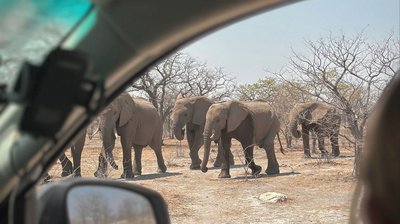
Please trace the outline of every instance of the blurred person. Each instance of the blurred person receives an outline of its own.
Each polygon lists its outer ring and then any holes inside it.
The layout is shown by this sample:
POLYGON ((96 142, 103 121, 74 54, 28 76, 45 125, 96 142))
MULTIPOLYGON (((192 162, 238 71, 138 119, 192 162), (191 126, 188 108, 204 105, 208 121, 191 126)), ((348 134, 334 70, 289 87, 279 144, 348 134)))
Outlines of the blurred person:
POLYGON ((350 223, 396 223, 400 223, 400 76, 400 72, 397 72, 391 83, 386 88, 369 120, 365 145, 364 157, 361 165, 360 178, 353 201, 350 223))

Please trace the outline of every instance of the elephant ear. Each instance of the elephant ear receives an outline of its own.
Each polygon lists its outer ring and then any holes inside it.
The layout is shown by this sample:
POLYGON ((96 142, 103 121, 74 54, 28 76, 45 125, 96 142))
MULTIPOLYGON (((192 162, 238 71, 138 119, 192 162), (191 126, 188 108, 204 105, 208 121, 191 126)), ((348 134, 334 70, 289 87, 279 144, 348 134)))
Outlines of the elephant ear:
POLYGON ((248 115, 249 112, 248 111, 244 106, 238 102, 231 102, 231 103, 228 115, 227 124, 227 132, 229 132, 233 131, 238 128, 238 127, 242 122, 248 115))
POLYGON ((329 106, 324 104, 319 104, 311 113, 312 117, 311 119, 312 121, 310 122, 316 123, 320 121, 326 117, 327 115, 333 109, 329 106))
POLYGON ((184 97, 182 93, 180 92, 179 92, 176 97, 176 100, 183 99, 184 97))
POLYGON ((134 113, 134 108, 133 110, 134 105, 134 101, 133 100, 130 96, 129 94, 124 94, 119 100, 117 103, 118 103, 118 107, 120 108, 120 112, 119 117, 118 127, 121 127, 127 124, 129 120, 131 120, 132 117, 134 113))
POLYGON ((208 110, 212 103, 211 102, 211 101, 206 98, 202 97, 201 97, 197 99, 196 99, 193 104, 194 104, 193 111, 192 119, 192 123, 198 125, 204 125, 205 123, 206 115, 208 110))

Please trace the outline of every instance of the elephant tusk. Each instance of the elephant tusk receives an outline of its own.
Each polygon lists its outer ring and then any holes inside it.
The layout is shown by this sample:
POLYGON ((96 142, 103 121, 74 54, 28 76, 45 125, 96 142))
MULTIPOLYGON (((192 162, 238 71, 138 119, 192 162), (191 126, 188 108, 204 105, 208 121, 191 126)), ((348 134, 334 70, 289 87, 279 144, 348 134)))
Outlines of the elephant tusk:
POLYGON ((211 140, 214 139, 215 135, 215 131, 213 130, 211 135, 210 138, 211 140))
POLYGON ((99 126, 93 134, 92 137, 98 133, 99 131, 100 133, 100 129, 99 126))
POLYGON ((213 132, 212 135, 211 134, 210 139, 213 139, 215 135, 213 132))

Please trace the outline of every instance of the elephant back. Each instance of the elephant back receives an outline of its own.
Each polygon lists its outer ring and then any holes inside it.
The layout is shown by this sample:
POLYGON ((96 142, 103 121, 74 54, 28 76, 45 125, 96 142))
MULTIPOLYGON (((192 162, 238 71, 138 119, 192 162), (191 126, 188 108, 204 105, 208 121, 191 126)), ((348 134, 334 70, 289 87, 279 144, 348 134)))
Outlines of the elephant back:
POLYGON ((135 115, 136 114, 139 114, 140 117, 152 117, 150 118, 155 119, 156 122, 160 121, 161 123, 161 120, 157 111, 157 110, 152 103, 151 103, 147 100, 143 98, 133 98, 135 115))

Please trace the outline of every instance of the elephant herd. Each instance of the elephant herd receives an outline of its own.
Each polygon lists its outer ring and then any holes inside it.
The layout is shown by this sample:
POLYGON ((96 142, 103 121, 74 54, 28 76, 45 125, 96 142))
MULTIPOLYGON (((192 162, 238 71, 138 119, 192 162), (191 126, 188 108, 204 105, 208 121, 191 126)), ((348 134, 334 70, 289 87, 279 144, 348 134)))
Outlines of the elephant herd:
MULTIPOLYGON (((191 162, 190 169, 199 169, 203 172, 207 172, 207 166, 210 153, 211 141, 218 143, 218 150, 217 157, 213 165, 222 168, 218 178, 230 178, 230 165, 234 164, 233 156, 230 148, 232 138, 239 141, 244 151, 246 165, 251 169, 253 175, 259 174, 263 168, 255 163, 253 156, 253 149, 255 145, 265 150, 267 158, 267 167, 265 171, 268 174, 279 174, 279 165, 275 155, 274 140, 280 129, 280 122, 277 114, 269 104, 262 100, 248 101, 227 101, 215 102, 203 96, 178 98, 172 110, 171 118, 176 139, 183 140, 186 132, 191 162), (198 151, 204 145, 203 160, 199 158, 198 151)), ((157 160, 158 172, 163 173, 167 170, 162 153, 162 122, 154 106, 146 100, 141 98, 133 98, 127 93, 123 93, 112 102, 98 117, 97 131, 101 132, 102 146, 102 152, 99 156, 98 168, 94 174, 97 177, 105 177, 108 163, 115 169, 119 169, 112 154, 115 145, 116 133, 120 138, 123 154, 123 172, 120 178, 132 178, 136 175, 141 175, 142 170, 141 157, 143 148, 148 146, 154 150, 157 160), (134 160, 132 164, 132 146, 134 150, 134 160)), ((323 154, 327 154, 324 144, 324 138, 328 137, 332 145, 332 156, 339 156, 338 138, 341 119, 335 108, 322 102, 310 102, 296 104, 289 114, 289 123, 291 134, 297 138, 303 137, 304 156, 310 157, 309 136, 310 130, 317 135, 319 151, 323 154), (302 130, 297 130, 300 125, 302 130)), ((86 135, 90 138, 95 132, 92 127, 83 133, 71 146, 73 161, 73 165, 63 153, 59 159, 63 167, 62 176, 71 175, 80 176, 80 161, 86 135)))

